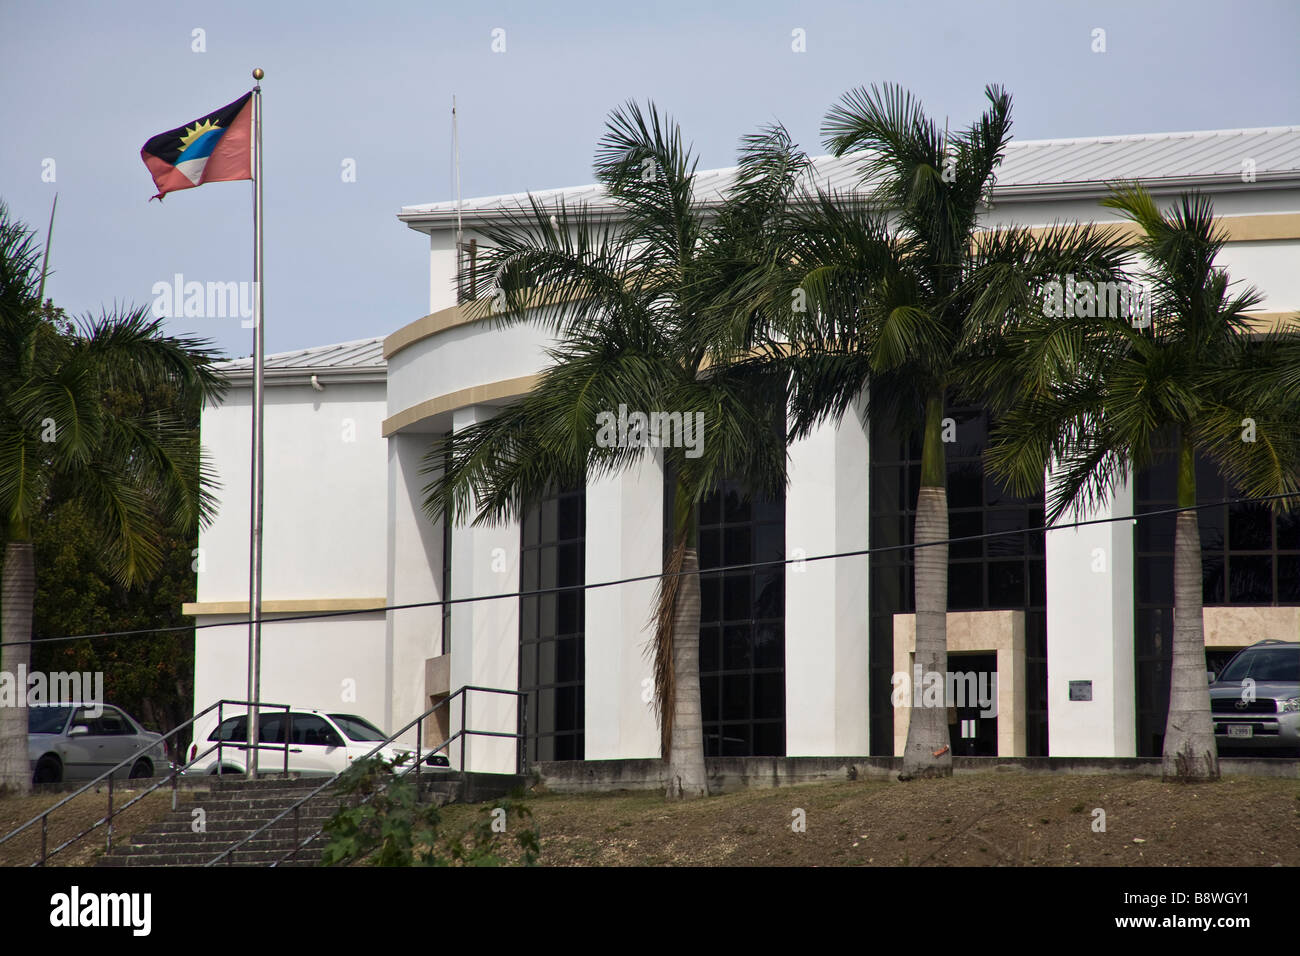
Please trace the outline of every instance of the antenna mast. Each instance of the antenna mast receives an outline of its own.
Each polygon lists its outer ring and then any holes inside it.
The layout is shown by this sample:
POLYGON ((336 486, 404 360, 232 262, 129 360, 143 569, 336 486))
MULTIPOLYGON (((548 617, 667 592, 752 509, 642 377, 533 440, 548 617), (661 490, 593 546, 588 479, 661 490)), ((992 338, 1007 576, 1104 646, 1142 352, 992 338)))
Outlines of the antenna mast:
POLYGON ((452 114, 454 159, 454 169, 456 200, 457 226, 457 253, 459 257, 462 240, 461 197, 460 157, 459 150, 458 121, 455 95, 453 94, 452 114))

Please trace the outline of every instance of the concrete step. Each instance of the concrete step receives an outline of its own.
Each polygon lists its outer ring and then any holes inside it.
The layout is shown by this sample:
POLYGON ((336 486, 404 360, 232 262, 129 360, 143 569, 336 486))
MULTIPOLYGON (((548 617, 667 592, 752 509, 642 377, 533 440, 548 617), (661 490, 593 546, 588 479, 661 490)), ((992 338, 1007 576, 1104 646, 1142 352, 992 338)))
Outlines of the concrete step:
MULTIPOLYGON (((261 823, 242 821, 222 821, 221 825, 209 825, 205 831, 197 832, 188 827, 170 827, 164 830, 159 827, 152 827, 120 841, 122 846, 135 845, 173 843, 182 843, 208 838, 208 842, 223 840, 227 843, 240 839, 261 827, 261 823)), ((267 828, 259 835, 272 836, 291 835, 294 830, 294 820, 287 819, 267 828)), ((318 817, 314 819, 300 819, 297 829, 300 835, 306 835, 321 828, 330 817, 318 817)))
MULTIPOLYGON (((248 799, 234 798, 216 801, 193 801, 190 808, 203 808, 207 814, 220 813, 258 813, 273 810, 277 811, 287 809, 300 802, 301 796, 267 799, 258 798, 248 799)), ((336 795, 323 795, 301 804, 303 808, 326 807, 334 811, 343 799, 336 795)))
MULTIPOLYGON (((205 865, 222 851, 225 847, 216 846, 200 852, 166 852, 149 854, 109 855, 100 858, 97 865, 103 867, 197 867, 205 865)), ((233 860, 228 864, 224 858, 217 866, 266 866, 279 861, 286 849, 259 849, 249 850, 240 848, 233 855, 233 860)), ((279 864, 286 866, 314 866, 319 864, 322 844, 305 847, 294 860, 279 864)))
MULTIPOLYGON (((155 842, 114 846, 110 854, 126 856, 195 853, 205 853, 214 856, 235 842, 249 835, 245 833, 231 838, 219 837, 212 839, 202 839, 205 835, 195 834, 193 839, 155 842)), ((243 845, 240 850, 287 850, 308 837, 311 831, 302 832, 296 840, 291 832, 283 834, 261 834, 243 845)))
MULTIPOLYGON (((271 820, 271 815, 254 821, 245 815, 223 816, 208 814, 205 823, 206 832, 212 833, 254 829, 271 820)), ((193 819, 188 814, 182 817, 162 820, 144 832, 158 835, 195 832, 193 826, 193 819)), ((313 829, 319 826, 333 815, 332 811, 308 811, 304 809, 298 816, 299 826, 313 829)), ((290 813, 282 820, 273 825, 272 829, 280 829, 293 826, 294 818, 290 813)))

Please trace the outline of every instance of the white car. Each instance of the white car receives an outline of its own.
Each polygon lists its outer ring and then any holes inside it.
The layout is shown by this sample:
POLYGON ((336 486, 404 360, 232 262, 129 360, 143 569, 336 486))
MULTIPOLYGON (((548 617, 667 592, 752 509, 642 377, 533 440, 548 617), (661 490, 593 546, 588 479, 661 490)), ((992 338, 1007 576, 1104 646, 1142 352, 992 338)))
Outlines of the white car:
MULTIPOLYGON (((288 772, 304 775, 332 776, 345 770, 352 761, 364 757, 389 736, 357 715, 306 710, 266 710, 259 712, 258 770, 264 773, 281 772, 285 767, 284 733, 287 716, 289 725, 288 772)), ((201 745, 198 740, 190 746, 190 760, 222 741, 224 746, 202 757, 187 772, 193 774, 242 773, 246 772, 247 714, 225 718, 201 745)), ((376 754, 391 762, 405 756, 402 767, 410 767, 414 750, 389 744, 376 754)), ((426 769, 445 769, 450 765, 446 756, 426 751, 421 754, 426 769)))

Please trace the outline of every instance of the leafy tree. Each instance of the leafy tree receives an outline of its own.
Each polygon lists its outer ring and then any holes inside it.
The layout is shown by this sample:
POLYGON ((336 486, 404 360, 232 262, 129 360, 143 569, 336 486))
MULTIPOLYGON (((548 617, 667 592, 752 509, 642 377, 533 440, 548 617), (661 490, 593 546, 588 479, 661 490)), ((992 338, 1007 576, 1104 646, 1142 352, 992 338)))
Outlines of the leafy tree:
MULTIPOLYGON (((186 411, 219 394, 222 386, 205 341, 168 335, 140 308, 83 318, 70 329, 50 317, 40 302, 39 248, 31 232, 0 204, 0 515, 5 526, 5 556, 0 591, 0 669, 12 673, 29 666, 35 594, 34 528, 51 499, 78 503, 104 565, 117 583, 130 588, 153 578, 164 563, 165 530, 182 536, 210 517, 213 509, 210 470, 195 453, 186 411), (169 390, 177 397, 171 405, 144 403, 134 408, 124 395, 163 395, 169 390)), ((25 708, 0 708, 0 787, 25 792, 30 788, 25 708)))
MULTIPOLYGON (((1000 382, 1009 410, 991 433, 988 459, 992 469, 1024 494, 1042 488, 1048 467, 1054 476, 1047 495, 1049 521, 1076 507, 1089 509, 1105 502, 1131 475, 1155 463, 1164 441, 1172 435, 1177 459, 1177 506, 1192 509, 1197 503, 1195 460, 1199 454, 1215 464, 1222 476, 1249 496, 1293 495, 1300 489, 1300 324, 1290 319, 1266 334, 1256 334, 1246 313, 1262 301, 1258 292, 1249 286, 1233 293, 1228 273, 1214 263, 1226 240, 1207 196, 1185 193, 1165 212, 1140 185, 1120 185, 1104 203, 1140 228, 1136 248, 1145 263, 1138 276, 1151 297, 1150 322, 1126 316, 1029 313, 1005 342, 1006 348, 982 369, 988 383, 1000 382)), ((1206 677, 1202 600, 1202 560, 1197 511, 1187 510, 1175 519, 1174 624, 1170 702, 1163 748, 1165 777, 1198 780, 1218 778, 1219 770, 1206 677)), ((1279 511, 1298 500, 1284 497, 1271 503, 1279 511)))
POLYGON ((663 757, 668 761, 669 797, 695 797, 707 794, 699 682, 700 595, 694 506, 724 478, 743 476, 751 493, 764 493, 785 487, 785 445, 772 420, 782 412, 780 370, 750 359, 744 323, 736 320, 750 257, 762 254, 770 223, 778 219, 806 163, 780 128, 771 128, 744 140, 738 182, 718 210, 693 194, 695 161, 676 126, 654 109, 630 104, 613 112, 596 154, 596 176, 617 209, 613 216, 580 206, 546 205, 534 199, 484 231, 488 247, 479 254, 475 286, 490 291, 478 308, 494 310, 501 325, 535 321, 555 334, 549 364, 533 391, 495 416, 435 443, 426 460, 434 479, 426 490, 426 510, 435 522, 449 509, 456 519, 490 525, 517 515, 552 486, 571 486, 630 468, 652 452, 646 441, 619 447, 601 434, 599 415, 620 409, 703 417, 706 429, 696 457, 681 446, 661 449, 671 487, 672 544, 659 594, 652 651, 663 757))
MULTIPOLYGON (((159 627, 185 627, 190 621, 180 612, 183 603, 194 599, 196 581, 191 559, 197 543, 197 526, 178 533, 161 528, 163 561, 155 577, 131 589, 115 580, 95 546, 95 530, 80 501, 63 493, 56 483, 43 505, 40 520, 34 524, 33 537, 37 588, 33 622, 32 668, 43 671, 103 672, 105 697, 124 708, 151 729, 164 731, 184 721, 192 711, 194 648, 192 632, 174 631, 72 642, 42 640, 89 633, 141 631, 159 627)), ((140 414, 147 401, 140 393, 109 393, 109 399, 133 414, 140 414)), ((190 455, 199 456, 199 407, 186 410, 186 426, 190 433, 190 455)), ((149 398, 149 407, 172 407, 176 400, 173 390, 166 389, 149 398)), ((171 740, 174 754, 184 751, 189 739, 171 740)))
MULTIPOLYGON (((836 156, 854 153, 866 190, 849 194, 820 191, 794 209, 779 245, 787 254, 773 258, 762 283, 769 287, 764 309, 769 327, 793 343, 785 363, 792 375, 792 436, 805 435, 823 421, 837 420, 858 401, 904 430, 919 429, 923 437, 920 485, 915 523, 916 662, 927 673, 947 673, 948 537, 945 449, 942 436, 946 402, 951 396, 980 402, 985 394, 970 374, 1017 314, 1034 307, 1030 291, 1051 277, 1073 272, 1098 278, 1116 273, 1123 261, 1122 251, 1101 231, 1086 225, 1039 232, 1014 225, 990 229, 980 226, 986 200, 1011 133, 1011 96, 998 87, 987 87, 988 110, 966 130, 951 134, 939 128, 909 93, 890 85, 850 91, 828 114, 822 126, 827 145, 836 156)), ((951 755, 945 707, 913 707, 903 762, 906 777, 950 775, 951 755)))

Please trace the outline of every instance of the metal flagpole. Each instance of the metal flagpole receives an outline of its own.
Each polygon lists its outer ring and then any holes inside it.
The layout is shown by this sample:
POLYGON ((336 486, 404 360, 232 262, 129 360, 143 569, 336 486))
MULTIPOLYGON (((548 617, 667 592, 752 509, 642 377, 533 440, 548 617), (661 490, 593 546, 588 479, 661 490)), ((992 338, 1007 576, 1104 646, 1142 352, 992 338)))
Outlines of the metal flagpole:
POLYGON ((262 582, 263 487, 264 361, 263 228, 261 86, 264 71, 257 67, 252 74, 257 84, 253 87, 254 165, 254 368, 252 404, 251 490, 250 499, 250 578, 248 676, 248 699, 250 703, 246 736, 247 750, 246 773, 254 780, 258 774, 258 762, 261 638, 262 582))

